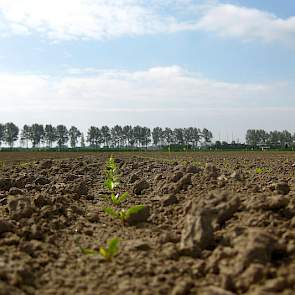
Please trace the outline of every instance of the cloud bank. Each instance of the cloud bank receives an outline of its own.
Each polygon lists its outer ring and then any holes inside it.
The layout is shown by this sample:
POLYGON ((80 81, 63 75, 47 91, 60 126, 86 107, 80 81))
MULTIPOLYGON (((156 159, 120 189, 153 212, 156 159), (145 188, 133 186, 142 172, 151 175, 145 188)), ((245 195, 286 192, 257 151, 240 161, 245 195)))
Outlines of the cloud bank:
POLYGON ((257 84, 242 84, 208 79, 197 73, 192 73, 179 66, 171 66, 169 67, 156 67, 141 71, 100 70, 92 69, 70 69, 61 77, 57 77, 28 74, 14 74, 0 73, 0 95, 1 109, 12 110, 20 109, 27 110, 67 110, 71 109, 80 110, 138 110, 147 111, 151 109, 167 111, 172 110, 183 110, 195 108, 222 108, 250 106, 267 106, 269 101, 282 97, 278 106, 284 106, 284 99, 290 99, 292 95, 287 83, 257 84))
POLYGON ((222 37, 238 38, 244 41, 259 40, 265 42, 280 42, 295 44, 295 16, 284 19, 265 11, 229 4, 219 4, 215 1, 210 1, 206 4, 196 4, 191 0, 175 0, 155 1, 133 0, 42 0, 0 0, 0 36, 39 34, 45 38, 56 41, 69 40, 104 40, 126 36, 137 36, 149 34, 161 34, 185 31, 193 31, 212 32, 222 37))
POLYGON ((211 129, 217 138, 227 139, 233 133, 243 139, 243 130, 249 128, 287 128, 295 124, 294 86, 284 82, 260 84, 262 83, 248 84, 234 83, 209 79, 198 73, 192 73, 178 65, 167 67, 156 67, 140 71, 105 70, 88 68, 81 68, 69 69, 61 76, 57 77, 33 74, 0 73, 0 114, 2 122, 12 121, 21 126, 26 123, 31 124, 35 122, 44 123, 75 125, 85 130, 91 125, 137 124, 146 125, 150 127, 157 126, 184 127, 189 126, 206 127, 211 129))
POLYGON ((228 4, 226 5, 219 5, 209 10, 198 22, 198 28, 201 30, 214 32, 223 37, 239 38, 245 41, 259 40, 267 42, 272 42, 276 41, 281 42, 290 42, 295 43, 295 16, 284 19, 278 17, 270 13, 256 9, 243 7, 228 4))

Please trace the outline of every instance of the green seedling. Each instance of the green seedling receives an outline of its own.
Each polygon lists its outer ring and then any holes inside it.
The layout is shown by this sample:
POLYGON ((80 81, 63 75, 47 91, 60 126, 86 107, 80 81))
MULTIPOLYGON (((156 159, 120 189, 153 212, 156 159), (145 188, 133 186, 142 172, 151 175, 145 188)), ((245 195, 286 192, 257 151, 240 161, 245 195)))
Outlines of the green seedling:
POLYGON ((269 168, 267 168, 259 167, 255 169, 255 173, 258 174, 270 173, 273 171, 269 168))
POLYGON ((101 256, 105 258, 106 259, 104 260, 111 261, 113 257, 114 257, 118 254, 119 248, 119 239, 115 238, 111 240, 108 240, 106 248, 102 246, 99 248, 99 252, 101 256))
POLYGON ((19 165, 19 167, 23 168, 27 168, 31 166, 31 163, 29 162, 20 162, 19 165))
POLYGON ((92 249, 79 247, 82 253, 82 254, 90 256, 97 255, 101 255, 105 260, 110 261, 111 261, 113 257, 114 257, 118 254, 119 248, 119 239, 115 238, 112 239, 107 241, 107 247, 100 246, 98 251, 92 249))
POLYGON ((105 180, 104 184, 106 188, 112 191, 117 187, 119 186, 119 182, 113 179, 109 178, 105 180))
POLYGON ((108 189, 112 191, 117 187, 119 186, 119 183, 118 178, 116 174, 117 168, 117 166, 113 157, 112 156, 107 160, 106 165, 106 179, 104 182, 104 186, 108 189))
POLYGON ((120 219, 123 224, 125 225, 127 221, 132 215, 137 213, 144 209, 145 206, 143 205, 137 205, 132 207, 131 207, 128 209, 115 210, 111 208, 104 208, 104 212, 116 219, 120 219))
POLYGON ((112 156, 107 160, 106 165, 106 173, 108 178, 113 178, 115 176, 117 168, 117 166, 114 158, 112 156))
POLYGON ((113 156, 109 156, 111 157, 107 160, 106 166, 107 170, 110 170, 115 171, 117 167, 116 168, 115 158, 114 160, 113 156))
POLYGON ((128 196, 128 193, 126 192, 120 195, 119 193, 117 194, 112 193, 111 195, 111 199, 112 201, 115 205, 119 205, 124 201, 125 201, 128 196))
POLYGON ((126 192, 120 195, 120 194, 115 192, 115 189, 120 185, 118 173, 117 175, 117 166, 114 158, 112 156, 107 160, 106 165, 106 180, 104 181, 104 185, 111 193, 110 198, 114 205, 119 205, 128 197, 128 193, 126 192))
POLYGON ((4 161, 0 161, 0 169, 3 169, 5 166, 5 162, 4 161))

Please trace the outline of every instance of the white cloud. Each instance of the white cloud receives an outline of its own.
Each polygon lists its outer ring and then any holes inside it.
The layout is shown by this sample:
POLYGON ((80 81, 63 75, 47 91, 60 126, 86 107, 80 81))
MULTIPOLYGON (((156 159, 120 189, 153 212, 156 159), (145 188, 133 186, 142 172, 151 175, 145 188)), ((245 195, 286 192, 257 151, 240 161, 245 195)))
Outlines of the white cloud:
POLYGON ((218 5, 210 9, 198 22, 198 28, 202 30, 214 32, 223 37, 228 37, 239 38, 246 41, 259 40, 266 42, 281 41, 295 44, 295 16, 286 19, 282 19, 270 13, 251 8, 237 6, 229 4, 224 5, 218 5))
POLYGON ((288 128, 291 124, 295 124, 294 86, 287 83, 251 84, 232 83, 208 79, 197 73, 190 72, 178 66, 157 67, 141 71, 130 71, 91 69, 69 69, 61 78, 31 74, 16 74, 0 73, 0 116, 2 122, 12 121, 19 125, 36 122, 57 124, 62 123, 69 126, 73 124, 84 129, 91 125, 138 124, 146 125, 151 127, 156 125, 178 127, 192 126, 207 127, 213 130, 216 136, 219 132, 231 134, 233 132, 241 137, 246 129, 251 127, 276 128, 288 128))
POLYGON ((286 83, 259 84, 241 84, 207 79, 198 74, 191 73, 178 66, 156 67, 142 71, 129 71, 85 69, 69 69, 63 77, 58 78, 29 74, 0 74, 0 95, 1 109, 9 109, 14 110, 19 109, 48 111, 54 109, 62 110, 73 109, 77 110, 116 109, 130 109, 137 110, 160 109, 164 111, 171 109, 216 108, 263 105, 267 105, 269 100, 276 97, 289 87, 286 83))
POLYGON ((154 6, 144 5, 143 1, 129 0, 46 0, 0 0, 0 11, 4 20, 9 27, 12 33, 17 34, 32 32, 37 32, 44 34, 51 39, 57 40, 70 39, 97 39, 114 38, 123 35, 138 35, 163 32, 172 32, 185 29, 186 23, 178 23, 175 17, 171 16, 160 16, 153 8, 154 6))
POLYGON ((185 31, 212 31, 223 37, 233 37, 245 40, 261 40, 267 42, 273 41, 294 43, 295 35, 295 16, 284 19, 278 17, 270 13, 255 9, 228 4, 218 4, 217 0, 199 1, 197 5, 193 0, 168 0, 158 1, 154 0, 148 1, 140 0, 20 0, 0 0, 0 34, 5 36, 11 34, 24 35, 38 33, 53 40, 92 39, 98 40, 116 38, 122 36, 133 36, 149 34, 170 33, 185 31))

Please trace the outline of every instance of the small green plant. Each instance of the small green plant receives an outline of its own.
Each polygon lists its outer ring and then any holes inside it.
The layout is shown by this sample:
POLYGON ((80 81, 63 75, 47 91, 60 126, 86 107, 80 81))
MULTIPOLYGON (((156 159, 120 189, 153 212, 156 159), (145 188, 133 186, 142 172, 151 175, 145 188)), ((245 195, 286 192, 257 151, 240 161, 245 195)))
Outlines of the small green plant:
POLYGON ((119 186, 119 179, 117 173, 117 166, 114 158, 112 156, 107 160, 106 165, 106 178, 104 182, 104 184, 105 188, 106 188, 113 192, 115 188, 119 186))
POLYGON ((113 193, 111 194, 111 198, 112 202, 116 205, 120 205, 123 201, 125 201, 128 196, 128 192, 126 192, 120 195, 119 193, 115 194, 113 193))
POLYGON ((115 190, 120 184, 117 166, 114 158, 112 156, 107 160, 106 165, 106 178, 104 182, 104 186, 111 192, 110 198, 114 205, 119 205, 128 197, 128 193, 126 192, 120 195, 120 194, 115 192, 115 190))
POLYGON ((120 219, 123 224, 124 225, 125 225, 127 221, 132 215, 137 213, 144 209, 145 206, 143 205, 137 205, 127 209, 115 210, 112 208, 104 208, 104 212, 116 219, 120 219))
POLYGON ((272 171, 272 169, 270 168, 260 167, 258 167, 255 169, 255 173, 258 174, 271 173, 272 171))
POLYGON ((99 252, 101 256, 105 258, 105 260, 110 261, 111 261, 113 257, 114 257, 118 254, 119 248, 119 239, 115 238, 113 239, 112 239, 107 242, 107 246, 106 248, 102 246, 99 248, 99 252))
POLYGON ((107 241, 107 247, 100 246, 99 249, 99 251, 87 248, 82 248, 81 246, 79 247, 81 252, 85 255, 93 256, 94 255, 101 255, 105 260, 110 261, 111 261, 113 257, 114 257, 118 254, 119 250, 119 240, 118 238, 114 238, 112 239, 107 241))
POLYGON ((4 161, 0 161, 0 169, 3 169, 5 166, 5 162, 4 161))
POLYGON ((110 179, 106 179, 104 183, 105 187, 110 190, 112 191, 117 187, 119 186, 119 182, 109 178, 110 179))
POLYGON ((29 162, 20 162, 19 165, 19 167, 24 168, 25 168, 25 169, 30 167, 31 165, 31 163, 29 162))

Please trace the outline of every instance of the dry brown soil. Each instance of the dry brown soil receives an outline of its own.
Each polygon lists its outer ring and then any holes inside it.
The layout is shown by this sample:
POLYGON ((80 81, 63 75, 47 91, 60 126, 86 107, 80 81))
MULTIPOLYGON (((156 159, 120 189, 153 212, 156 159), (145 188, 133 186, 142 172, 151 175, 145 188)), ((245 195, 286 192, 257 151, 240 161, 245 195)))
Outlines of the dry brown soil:
POLYGON ((104 188, 106 153, 81 154, 41 153, 0 153, 0 159, 7 163, 0 170, 0 295, 41 294, 47 295, 96 294, 170 294, 177 295, 192 294, 215 295, 248 294, 264 295, 271 294, 295 295, 295 153, 280 153, 260 152, 200 153, 129 153, 114 154, 121 177, 118 192, 128 192, 130 197, 117 208, 128 208, 137 204, 145 205, 146 210, 134 217, 131 225, 125 225, 103 212, 104 207, 117 207, 109 200, 109 191, 104 188), (81 248, 97 250, 111 238, 120 238, 119 254, 110 261, 106 261, 99 255, 86 255, 81 252, 81 248))

